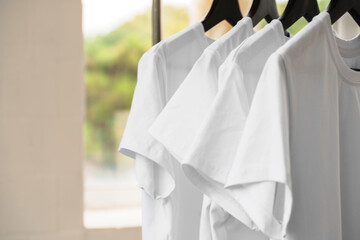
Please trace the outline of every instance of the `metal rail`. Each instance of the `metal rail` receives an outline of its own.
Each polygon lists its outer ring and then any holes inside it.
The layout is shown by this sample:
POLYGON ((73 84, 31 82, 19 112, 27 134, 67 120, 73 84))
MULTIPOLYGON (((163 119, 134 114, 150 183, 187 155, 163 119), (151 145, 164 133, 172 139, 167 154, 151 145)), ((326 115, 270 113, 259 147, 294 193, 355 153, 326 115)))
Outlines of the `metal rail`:
POLYGON ((161 0, 153 0, 152 9, 152 41, 153 45, 154 45, 161 41, 161 0))

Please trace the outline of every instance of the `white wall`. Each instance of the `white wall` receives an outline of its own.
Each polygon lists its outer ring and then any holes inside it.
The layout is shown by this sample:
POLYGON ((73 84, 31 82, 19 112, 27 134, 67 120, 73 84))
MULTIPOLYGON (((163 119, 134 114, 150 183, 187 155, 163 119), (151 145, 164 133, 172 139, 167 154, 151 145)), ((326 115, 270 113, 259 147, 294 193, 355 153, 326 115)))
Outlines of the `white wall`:
POLYGON ((83 76, 84 64, 81 22, 81 0, 0 0, 0 240, 54 240, 67 239, 72 240, 83 239, 82 214, 82 161, 83 157, 82 126, 84 115, 84 85, 83 76))

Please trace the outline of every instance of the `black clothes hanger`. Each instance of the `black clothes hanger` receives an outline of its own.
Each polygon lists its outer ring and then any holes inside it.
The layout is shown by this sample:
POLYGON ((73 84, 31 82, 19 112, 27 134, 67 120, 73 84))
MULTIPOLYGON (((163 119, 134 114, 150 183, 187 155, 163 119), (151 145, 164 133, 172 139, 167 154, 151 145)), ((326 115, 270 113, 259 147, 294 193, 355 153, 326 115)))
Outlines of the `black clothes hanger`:
POLYGON ((212 4, 208 12, 203 21, 203 23, 205 19, 211 18, 219 1, 220 0, 213 0, 212 4))
POLYGON ((331 0, 327 9, 328 14, 329 13, 331 20, 332 23, 334 23, 347 12, 351 13, 350 14, 360 27, 360 1, 358 0, 331 0))
POLYGON ((279 18, 279 15, 277 10, 276 1, 274 0, 253 0, 253 2, 249 12, 247 16, 251 18, 253 23, 253 26, 257 25, 261 20, 265 18, 265 19, 268 23, 272 21, 271 20, 279 18))
MULTIPOLYGON (((347 12, 351 15, 358 25, 360 26, 360 1, 358 0, 331 0, 328 6, 327 11, 329 13, 331 20, 332 25, 334 23, 347 12)), ((355 71, 360 71, 360 69, 354 68, 351 69, 355 71)))
POLYGON ((240 8, 238 2, 238 0, 214 0, 209 12, 203 21, 202 21, 205 31, 207 31, 222 21, 225 20, 233 26, 235 26, 237 22, 243 18, 242 13, 241 15, 240 8))
POLYGON ((304 17, 309 23, 312 19, 312 18, 319 14, 320 12, 318 5, 317 0, 289 0, 287 5, 283 13, 279 19, 281 22, 283 26, 284 30, 286 30, 302 17, 304 17))

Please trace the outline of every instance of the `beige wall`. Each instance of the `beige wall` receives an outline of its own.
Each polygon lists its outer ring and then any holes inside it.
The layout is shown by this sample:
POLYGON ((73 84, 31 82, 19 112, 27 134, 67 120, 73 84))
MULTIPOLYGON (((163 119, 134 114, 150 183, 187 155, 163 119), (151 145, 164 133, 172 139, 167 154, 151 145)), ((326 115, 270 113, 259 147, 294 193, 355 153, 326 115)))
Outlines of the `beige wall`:
POLYGON ((0 240, 38 240, 83 239, 82 214, 82 158, 83 154, 82 137, 82 126, 84 114, 84 94, 83 73, 84 65, 81 17, 81 0, 0 0, 0 240))
POLYGON ((83 156, 82 131, 85 107, 84 84, 83 78, 84 68, 84 60, 82 30, 82 11, 81 0, 0 0, 0 240, 141 240, 141 228, 115 229, 103 229, 83 230, 83 185, 82 166, 83 156))
POLYGON ((141 240, 141 231, 140 227, 133 227, 135 228, 115 229, 97 229, 87 230, 85 234, 85 239, 88 240, 141 240))

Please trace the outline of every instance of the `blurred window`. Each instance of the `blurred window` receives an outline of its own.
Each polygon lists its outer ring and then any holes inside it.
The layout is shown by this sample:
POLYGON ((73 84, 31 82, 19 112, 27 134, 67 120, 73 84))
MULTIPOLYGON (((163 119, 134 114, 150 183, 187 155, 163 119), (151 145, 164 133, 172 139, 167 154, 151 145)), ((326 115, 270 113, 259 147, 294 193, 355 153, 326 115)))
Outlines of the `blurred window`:
MULTIPOLYGON (((122 1, 114 0, 83 0, 83 23, 86 59, 86 72, 85 76, 87 111, 84 127, 85 158, 84 171, 84 198, 85 204, 84 218, 85 228, 109 228, 141 226, 141 193, 136 183, 134 167, 134 160, 127 157, 117 152, 129 112, 136 83, 137 65, 143 53, 151 47, 151 0, 122 1)), ((213 0, 162 0, 162 37, 165 38, 187 27, 192 22, 200 19, 198 15, 208 11, 213 0)), ((288 30, 293 36, 306 25, 306 20, 302 18, 288 30)), ((287 1, 278 0, 279 13, 283 12, 287 1)), ((320 10, 324 10, 330 0, 319 0, 320 10)), ((243 6, 249 6, 249 0, 239 0, 243 6)), ((258 24, 257 29, 261 28, 266 24, 264 20, 258 24)), ((230 29, 225 25, 223 31, 230 29)))
MULTIPOLYGON (((125 127, 136 83, 137 65, 143 53, 151 47, 151 0, 124 1, 112 0, 83 0, 83 23, 86 59, 86 72, 85 77, 87 113, 84 128, 85 158, 84 171, 84 203, 85 207, 84 216, 84 223, 86 228, 105 228, 141 226, 141 193, 136 182, 134 168, 134 160, 127 157, 117 152, 118 147, 125 127)), ((190 1, 178 0, 168 0, 162 2, 163 37, 167 37, 189 26, 189 18, 186 6, 190 1)))

